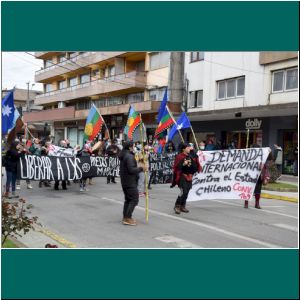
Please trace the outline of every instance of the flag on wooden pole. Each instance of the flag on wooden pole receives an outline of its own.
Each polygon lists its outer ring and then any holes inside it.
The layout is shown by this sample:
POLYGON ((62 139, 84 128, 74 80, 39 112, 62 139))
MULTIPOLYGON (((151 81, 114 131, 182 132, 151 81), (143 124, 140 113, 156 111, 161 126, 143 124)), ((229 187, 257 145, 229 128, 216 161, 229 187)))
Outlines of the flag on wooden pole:
POLYGON ((126 125, 124 129, 124 134, 126 134, 130 140, 133 140, 133 134, 134 132, 140 124, 141 122, 141 117, 139 113, 135 111, 135 110, 131 105, 129 111, 128 115, 128 119, 126 125))

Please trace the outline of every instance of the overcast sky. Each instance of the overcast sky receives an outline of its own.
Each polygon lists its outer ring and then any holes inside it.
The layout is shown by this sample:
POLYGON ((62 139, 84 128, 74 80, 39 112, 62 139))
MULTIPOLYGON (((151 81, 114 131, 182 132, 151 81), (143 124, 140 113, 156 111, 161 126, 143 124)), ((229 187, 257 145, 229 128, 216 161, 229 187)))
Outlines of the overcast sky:
MULTIPOLYGON (((27 89, 27 85, 26 82, 30 81, 30 89, 33 83, 35 83, 32 89, 34 90, 38 90, 42 91, 42 84, 34 82, 35 71, 39 70, 42 66, 42 60, 38 59, 27 53, 23 52, 2 52, 2 89, 11 89, 15 86, 18 88, 22 88, 27 89)), ((34 52, 30 52, 28 53, 34 54, 34 52)))

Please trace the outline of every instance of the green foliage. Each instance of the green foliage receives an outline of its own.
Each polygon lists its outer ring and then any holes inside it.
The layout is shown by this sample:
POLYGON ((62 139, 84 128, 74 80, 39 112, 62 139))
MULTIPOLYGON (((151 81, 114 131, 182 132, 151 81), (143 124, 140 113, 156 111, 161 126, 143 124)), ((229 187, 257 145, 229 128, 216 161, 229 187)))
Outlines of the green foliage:
POLYGON ((25 234, 29 232, 31 229, 34 230, 34 225, 36 224, 41 225, 37 223, 38 217, 34 216, 35 217, 29 217, 28 214, 30 214, 30 209, 34 206, 30 205, 26 205, 26 200, 20 199, 16 202, 10 202, 2 198, 2 240, 1 244, 3 245, 7 238, 9 236, 13 237, 22 236, 21 233, 25 234))

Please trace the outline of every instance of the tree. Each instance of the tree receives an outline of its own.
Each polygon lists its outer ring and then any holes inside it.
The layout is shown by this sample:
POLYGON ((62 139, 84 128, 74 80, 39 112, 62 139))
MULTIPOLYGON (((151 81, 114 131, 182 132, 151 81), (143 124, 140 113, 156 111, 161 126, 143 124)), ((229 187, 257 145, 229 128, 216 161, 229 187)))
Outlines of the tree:
POLYGON ((41 225, 37 221, 39 217, 33 216, 35 217, 30 217, 27 215, 31 213, 30 209, 34 206, 30 205, 32 204, 26 205, 26 200, 20 199, 16 202, 11 202, 7 201, 2 197, 2 239, 1 244, 2 242, 2 246, 6 240, 8 236, 14 237, 19 236, 23 236, 19 233, 22 232, 24 234, 28 233, 31 229, 34 230, 34 225, 36 224, 41 225))

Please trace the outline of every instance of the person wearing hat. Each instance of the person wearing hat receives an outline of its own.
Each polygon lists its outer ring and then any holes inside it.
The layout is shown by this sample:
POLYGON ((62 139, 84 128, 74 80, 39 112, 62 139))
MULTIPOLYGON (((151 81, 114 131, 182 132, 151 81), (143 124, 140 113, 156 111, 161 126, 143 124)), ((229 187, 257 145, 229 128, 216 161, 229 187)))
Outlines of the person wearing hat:
POLYGON ((181 192, 177 198, 175 205, 174 210, 176 214, 180 214, 182 212, 187 213, 190 211, 186 207, 186 202, 188 194, 192 186, 192 176, 197 172, 201 172, 202 168, 199 163, 197 156, 192 156, 190 152, 191 152, 192 148, 189 144, 183 143, 178 147, 180 152, 176 157, 174 163, 173 170, 174 178, 173 183, 171 187, 177 184, 181 192))
POLYGON ((138 187, 138 173, 145 171, 145 167, 138 167, 133 151, 133 141, 128 141, 124 142, 123 149, 119 155, 120 163, 120 175, 121 183, 125 198, 123 209, 123 219, 122 223, 125 225, 129 225, 134 226, 137 224, 136 222, 132 217, 133 212, 135 207, 138 203, 139 199, 138 187))

